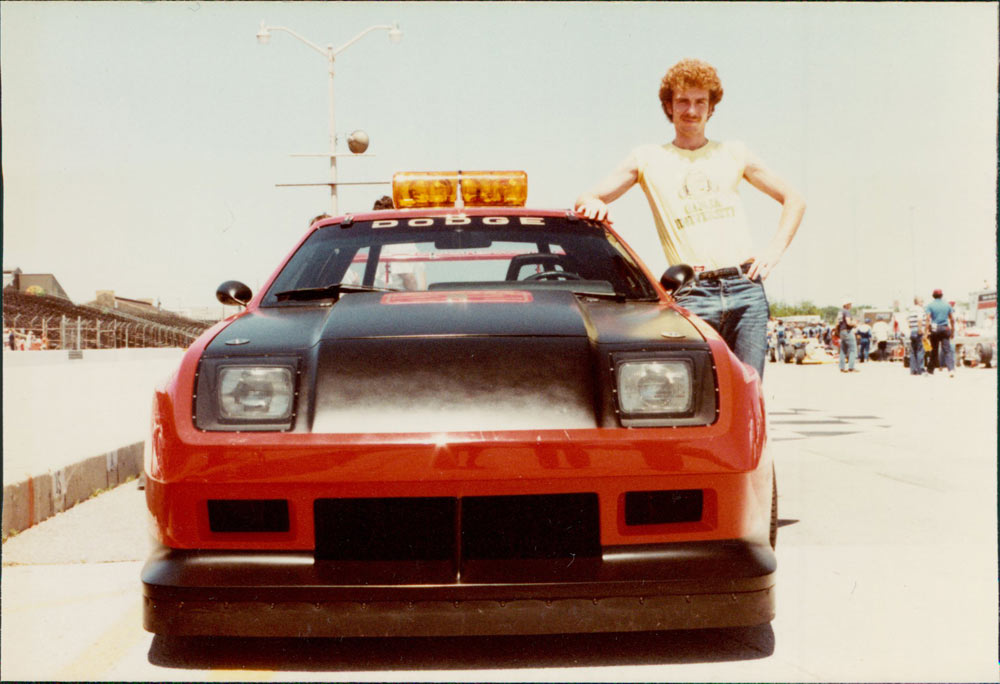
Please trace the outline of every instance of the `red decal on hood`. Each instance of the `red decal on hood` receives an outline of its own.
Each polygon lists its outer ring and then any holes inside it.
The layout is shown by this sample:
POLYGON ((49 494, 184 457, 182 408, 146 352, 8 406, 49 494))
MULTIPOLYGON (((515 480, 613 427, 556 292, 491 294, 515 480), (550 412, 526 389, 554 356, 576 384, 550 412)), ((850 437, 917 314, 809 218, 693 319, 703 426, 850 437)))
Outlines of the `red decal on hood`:
POLYGON ((526 291, 422 291, 418 292, 397 292, 385 294, 381 299, 381 303, 391 305, 420 304, 480 303, 529 303, 533 301, 532 293, 526 291))

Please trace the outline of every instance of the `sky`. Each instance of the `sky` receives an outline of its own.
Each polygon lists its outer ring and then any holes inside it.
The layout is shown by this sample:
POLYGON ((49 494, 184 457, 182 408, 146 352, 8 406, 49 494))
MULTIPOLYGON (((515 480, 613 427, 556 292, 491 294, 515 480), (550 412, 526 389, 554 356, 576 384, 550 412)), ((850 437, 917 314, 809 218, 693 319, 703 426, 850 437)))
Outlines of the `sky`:
MULTIPOLYGON (((368 157, 339 157, 340 181, 386 181, 401 170, 524 169, 529 177, 528 206, 565 209, 641 144, 670 142, 674 131, 659 107, 658 84, 668 67, 685 56, 702 58, 716 66, 726 92, 706 130, 710 139, 738 139, 805 196, 808 206, 800 231, 765 285, 771 301, 888 306, 940 287, 955 301, 996 280, 998 6, 994 3, 394 3, 0 2, 0 95, 2 99, 3 267, 55 275, 74 302, 87 302, 105 288, 123 297, 159 299, 168 310, 213 305, 215 288, 224 280, 240 279, 256 291, 330 201, 326 187, 276 187, 288 183, 323 183, 329 179, 328 161, 319 156, 330 149, 327 60, 287 33, 275 32, 266 46, 254 39, 261 21, 290 28, 316 44, 340 46, 371 25, 398 23, 404 38, 395 45, 378 29, 352 45, 336 58, 335 115, 340 151, 347 152, 346 134, 362 128, 372 139, 368 157)), ((657 274, 666 266, 643 193, 637 186, 610 206, 615 227, 657 274)), ((756 244, 762 248, 776 230, 780 206, 744 182, 742 190, 756 244)), ((340 211, 366 211, 390 186, 341 187, 340 211)))

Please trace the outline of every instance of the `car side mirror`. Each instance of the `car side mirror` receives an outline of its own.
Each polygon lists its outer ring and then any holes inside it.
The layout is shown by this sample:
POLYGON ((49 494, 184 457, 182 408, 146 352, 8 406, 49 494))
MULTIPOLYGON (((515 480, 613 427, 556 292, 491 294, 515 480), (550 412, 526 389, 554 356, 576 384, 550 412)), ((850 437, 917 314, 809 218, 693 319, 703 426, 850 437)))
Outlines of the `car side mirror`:
POLYGON ((660 279, 660 283, 668 292, 672 293, 694 277, 694 271, 692 267, 686 264, 676 264, 669 267, 663 274, 660 279))
POLYGON ((216 290, 216 298, 224 305, 231 305, 246 306, 252 298, 252 292, 250 288, 240 281, 230 280, 222 283, 216 290))

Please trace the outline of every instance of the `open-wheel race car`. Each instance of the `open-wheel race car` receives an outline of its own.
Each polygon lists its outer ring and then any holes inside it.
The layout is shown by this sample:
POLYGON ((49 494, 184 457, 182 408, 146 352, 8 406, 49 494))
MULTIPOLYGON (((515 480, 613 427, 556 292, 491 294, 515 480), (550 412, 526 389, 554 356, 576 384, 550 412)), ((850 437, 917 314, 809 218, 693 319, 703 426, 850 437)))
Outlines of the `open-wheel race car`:
POLYGON ((660 283, 608 225, 566 211, 527 209, 524 173, 396 174, 393 209, 318 220, 255 296, 241 283, 225 282, 219 299, 246 309, 212 327, 187 350, 176 373, 156 390, 145 462, 146 496, 158 544, 142 571, 145 629, 167 635, 295 636, 484 635, 727 627, 767 623, 774 615, 776 487, 759 376, 735 357, 713 328, 675 304, 667 289, 678 284, 669 271, 660 283))

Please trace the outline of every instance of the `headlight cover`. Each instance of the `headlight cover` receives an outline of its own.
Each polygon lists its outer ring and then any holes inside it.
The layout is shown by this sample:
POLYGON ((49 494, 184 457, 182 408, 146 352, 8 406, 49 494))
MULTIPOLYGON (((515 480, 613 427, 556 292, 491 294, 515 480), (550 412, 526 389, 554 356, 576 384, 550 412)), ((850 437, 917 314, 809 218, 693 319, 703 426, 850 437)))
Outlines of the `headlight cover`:
POLYGON ((219 369, 218 402, 221 416, 227 419, 284 420, 290 417, 294 394, 293 378, 290 368, 249 366, 227 366, 219 369))
POLYGON ((659 350, 613 352, 610 357, 618 413, 621 424, 626 427, 675 427, 713 424, 717 418, 718 390, 709 350, 659 350))
POLYGON ((195 424, 199 429, 214 431, 286 431, 292 428, 297 411, 299 370, 299 359, 295 357, 255 357, 202 358, 196 378, 195 411, 195 424))
POLYGON ((692 363, 688 360, 681 359, 665 361, 625 361, 618 366, 618 388, 622 413, 633 415, 660 415, 664 414, 685 415, 690 413, 693 401, 693 380, 692 363))

